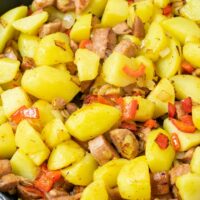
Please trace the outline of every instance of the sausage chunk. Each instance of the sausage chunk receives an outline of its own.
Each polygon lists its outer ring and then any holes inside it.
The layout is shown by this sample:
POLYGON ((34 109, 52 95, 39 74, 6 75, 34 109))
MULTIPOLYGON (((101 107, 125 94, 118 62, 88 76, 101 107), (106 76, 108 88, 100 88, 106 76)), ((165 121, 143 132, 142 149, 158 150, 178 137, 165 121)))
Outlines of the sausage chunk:
POLYGON ((16 188, 19 181, 20 180, 18 176, 15 175, 10 173, 11 174, 9 174, 2 176, 2 178, 0 180, 0 192, 5 192, 14 193, 16 188))
POLYGON ((123 157, 128 159, 132 159, 136 157, 138 155, 139 151, 139 144, 135 136, 130 130, 126 129, 115 129, 111 131, 110 132, 110 137, 112 141, 112 142, 117 149, 118 151, 122 156, 123 157))
POLYGON ((122 40, 114 49, 115 52, 119 52, 119 53, 123 54, 128 57, 134 57, 136 55, 137 51, 137 46, 135 44, 128 40, 122 40))
POLYGON ((12 170, 11 165, 9 160, 0 160, 0 177, 1 177, 8 174, 12 172, 12 170))
POLYGON ((82 12, 87 8, 90 2, 90 0, 73 0, 75 1, 75 5, 76 13, 80 14, 82 12))
POLYGON ((175 184, 175 182, 177 178, 178 177, 182 175, 186 174, 190 172, 190 165, 188 164, 179 164, 181 165, 177 165, 171 169, 169 173, 170 173, 170 178, 171 184, 175 184))
POLYGON ((75 10, 75 5, 74 0, 57 0, 56 2, 56 6, 58 9, 59 10, 62 12, 65 12, 75 10))
POLYGON ((39 33, 39 37, 41 38, 47 35, 60 31, 60 30, 62 26, 62 25, 61 21, 58 20, 56 21, 45 24, 40 28, 39 33))
POLYGON ((128 34, 132 32, 131 30, 125 22, 123 22, 118 24, 112 28, 113 32, 119 35, 121 35, 128 34))
POLYGON ((139 38, 143 38, 145 36, 145 32, 144 25, 141 19, 137 16, 136 16, 134 20, 133 29, 133 35, 139 38))
POLYGON ((152 194, 156 196, 158 195, 162 195, 170 193, 169 192, 169 174, 167 172, 163 171, 164 172, 160 172, 152 174, 151 177, 152 194))
POLYGON ((54 4, 55 2, 55 0, 34 0, 33 3, 33 7, 37 9, 36 10, 44 8, 48 6, 50 6, 54 4))
POLYGON ((102 165, 115 158, 117 158, 119 157, 117 153, 111 145, 104 137, 105 136, 99 136, 94 139, 89 141, 89 149, 94 158, 95 158, 100 165, 102 165))
POLYGON ((100 58, 105 58, 108 53, 110 53, 114 47, 116 43, 117 40, 116 35, 110 28, 98 28, 93 31, 92 44, 92 50, 100 56, 100 58))

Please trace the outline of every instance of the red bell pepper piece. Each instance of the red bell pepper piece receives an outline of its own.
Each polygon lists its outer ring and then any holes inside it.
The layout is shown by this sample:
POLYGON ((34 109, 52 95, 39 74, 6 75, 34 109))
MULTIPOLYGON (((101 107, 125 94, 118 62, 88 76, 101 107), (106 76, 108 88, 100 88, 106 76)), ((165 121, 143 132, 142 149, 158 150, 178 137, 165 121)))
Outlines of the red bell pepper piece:
POLYGON ((176 133, 172 133, 171 142, 173 147, 175 151, 179 151, 181 146, 180 143, 180 141, 178 135, 176 133))
POLYGON ((92 41, 88 39, 84 39, 86 40, 82 40, 79 44, 79 48, 86 48, 88 44, 89 45, 92 44, 92 41))
POLYGON ((192 116, 190 115, 185 115, 181 117, 181 121, 185 123, 185 124, 192 125, 193 127, 194 124, 193 123, 192 116))
POLYGON ((38 177, 34 182, 34 186, 40 190, 44 192, 47 192, 51 190, 55 182, 56 182, 61 178, 61 174, 60 171, 49 171, 46 166, 46 164, 42 165, 39 176, 38 177))
POLYGON ((174 118, 174 117, 176 113, 176 109, 175 105, 169 102, 168 105, 168 115, 170 118, 174 118))
POLYGON ((184 99, 181 101, 181 102, 183 110, 187 113, 191 113, 192 111, 192 101, 191 97, 189 97, 184 99))
POLYGON ((16 112, 11 115, 11 121, 17 124, 22 120, 25 119, 38 119, 39 117, 39 112, 38 108, 28 108, 25 106, 23 106, 19 108, 16 112))
POLYGON ((98 96, 97 98, 97 102, 108 105, 114 106, 114 103, 110 100, 108 100, 110 99, 103 96, 98 96))
POLYGON ((128 66, 125 66, 123 69, 124 72, 129 76, 136 78, 143 76, 145 73, 145 67, 142 63, 139 68, 140 69, 134 70, 128 66))
POLYGON ((156 120, 150 119, 148 120, 144 123, 144 127, 147 127, 151 129, 159 127, 158 126, 158 124, 156 120))
POLYGON ((171 120, 174 125, 175 125, 178 130, 188 133, 192 133, 195 132, 196 129, 195 126, 191 125, 188 124, 173 118, 169 119, 171 120))
POLYGON ((191 74, 192 74, 192 73, 195 69, 191 64, 185 61, 184 61, 181 63, 181 67, 184 73, 185 72, 191 74))
POLYGON ((167 16, 171 14, 172 12, 172 7, 169 3, 164 9, 163 7, 163 15, 167 16))
POLYGON ((161 149, 166 149, 167 148, 169 144, 169 140, 167 136, 162 133, 160 133, 155 140, 155 141, 161 149))
POLYGON ((120 128, 132 130, 130 131, 136 131, 137 129, 136 125, 133 121, 132 123, 128 122, 122 122, 120 126, 120 128))
POLYGON ((135 116, 138 106, 138 104, 137 100, 132 100, 131 102, 126 104, 125 106, 124 104, 124 107, 122 115, 122 121, 127 121, 132 120, 136 117, 135 116))
POLYGON ((11 115, 11 121, 17 124, 22 120, 23 120, 23 111, 28 108, 25 106, 23 106, 21 107, 11 115))

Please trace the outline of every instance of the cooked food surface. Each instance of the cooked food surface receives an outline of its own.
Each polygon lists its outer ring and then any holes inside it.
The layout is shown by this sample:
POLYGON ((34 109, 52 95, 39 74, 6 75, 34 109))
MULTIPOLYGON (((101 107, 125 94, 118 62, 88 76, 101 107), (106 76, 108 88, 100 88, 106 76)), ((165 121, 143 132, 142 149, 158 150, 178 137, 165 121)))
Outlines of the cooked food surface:
POLYGON ((0 158, 0 192, 14 195, 23 200, 164 200, 200 200, 200 39, 200 0, 34 0, 30 6, 20 6, 8 11, 0 17, 0 158))

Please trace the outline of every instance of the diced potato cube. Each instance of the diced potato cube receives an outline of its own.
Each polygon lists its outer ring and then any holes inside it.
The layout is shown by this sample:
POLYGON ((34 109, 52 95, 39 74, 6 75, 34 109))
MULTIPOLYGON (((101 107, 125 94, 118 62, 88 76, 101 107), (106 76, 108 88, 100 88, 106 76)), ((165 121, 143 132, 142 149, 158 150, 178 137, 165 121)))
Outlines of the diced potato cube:
POLYGON ((28 96, 25 92, 21 87, 15 87, 15 88, 4 91, 1 95, 2 102, 4 111, 7 117, 9 117, 18 109, 23 106, 31 107, 31 102, 28 96))
POLYGON ((148 165, 145 156, 141 156, 129 161, 129 163, 123 166, 121 170, 118 177, 118 185, 120 194, 123 199, 129 199, 133 200, 144 199, 146 200, 151 198, 151 191, 150 178, 148 165))
POLYGON ((112 126, 116 124, 120 118, 120 111, 116 108, 104 104, 96 103, 91 103, 93 104, 86 105, 84 106, 80 109, 76 111, 70 116, 66 122, 66 126, 70 134, 79 140, 84 141, 86 141, 94 138, 104 133, 109 130, 112 126), (106 119, 105 121, 105 117, 106 115, 106 119))
POLYGON ((30 94, 40 99, 46 100, 50 102, 55 98, 60 97, 64 99, 68 102, 72 100, 72 99, 79 91, 79 87, 69 79, 71 78, 70 74, 66 71, 64 71, 47 66, 42 66, 30 70, 26 70, 22 78, 21 84, 25 91, 26 91, 30 94))
POLYGON ((98 70, 99 66, 100 58, 97 54, 87 49, 78 49, 76 52, 75 57, 75 61, 74 61, 77 66, 78 72, 78 76, 80 81, 84 81, 91 80, 95 79, 98 74, 98 70))
POLYGON ((107 200, 109 199, 108 194, 106 189, 105 184, 102 180, 98 180, 93 182, 85 188, 82 194, 81 199, 82 200, 93 200, 95 196, 95 200, 107 200))
POLYGON ((13 131, 11 125, 7 123, 3 123, 5 124, 0 125, 0 158, 3 159, 7 158, 11 158, 14 153, 15 153, 16 149, 15 139, 13 131))
POLYGON ((125 105, 127 102, 127 104, 131 102, 133 100, 137 100, 138 104, 138 108, 136 112, 136 114, 134 120, 137 121, 143 122, 149 119, 152 119, 154 114, 155 108, 155 104, 149 100, 141 97, 140 96, 136 97, 137 96, 133 97, 128 96, 130 97, 125 97, 124 99, 125 105))
POLYGON ((195 151, 194 151, 190 165, 191 169, 192 172, 195 173, 200 174, 200 147, 196 147, 195 151))
POLYGON ((148 164, 152 172, 154 173, 156 172, 167 171, 170 169, 173 162, 175 156, 175 152, 170 142, 170 135, 164 130, 160 128, 155 130, 154 130, 149 133, 147 138, 146 145, 145 153, 148 164), (168 145, 166 149, 161 149, 155 140, 159 135, 160 134, 161 134, 165 135, 168 139, 168 145))
POLYGON ((12 81, 15 77, 17 73, 18 69, 19 71, 20 62, 18 60, 14 60, 9 58, 1 58, 0 61, 0 84, 2 84, 12 81))
POLYGON ((183 55, 185 59, 186 60, 190 63, 197 67, 200 67, 200 56, 199 58, 200 52, 200 41, 199 43, 189 42, 185 44, 183 48, 183 55))
POLYGON ((56 147, 59 144, 65 141, 66 140, 70 139, 70 135, 69 135, 67 130, 65 126, 61 120, 62 119, 53 119, 53 120, 46 124, 46 125, 42 131, 42 138, 49 147, 52 148, 56 147))
POLYGON ((105 81, 106 82, 113 85, 120 87, 124 87, 130 84, 135 82, 136 80, 135 78, 127 75, 123 70, 124 67, 127 66, 133 69, 134 70, 136 70, 136 66, 135 65, 134 60, 133 60, 122 54, 115 52, 113 52, 105 61, 103 65, 102 72, 103 77, 105 81))
POLYGON ((26 57, 34 58, 35 53, 38 47, 39 47, 39 43, 40 39, 36 36, 25 34, 21 33, 18 39, 18 46, 21 56, 23 57, 27 56, 26 57))
POLYGON ((93 174, 98 165, 94 158, 93 158, 91 154, 87 153, 81 160, 76 163, 72 164, 73 165, 61 171, 61 172, 67 182, 71 183, 75 185, 79 185, 86 186, 92 182, 93 178, 93 174))
POLYGON ((90 38, 90 34, 92 19, 92 14, 86 14, 81 16, 80 16, 75 23, 72 28, 70 32, 70 38, 75 41, 78 42, 82 41, 80 40, 88 39, 90 38))
POLYGON ((199 200, 200 198, 200 192, 199 188, 200 182, 200 175, 196 174, 189 173, 178 177, 176 183, 176 187, 177 187, 182 200, 190 200, 188 199, 195 200, 199 200))
POLYGON ((185 17, 192 20, 198 22, 199 24, 200 20, 200 11, 199 13, 200 8, 200 4, 199 0, 187 0, 186 4, 180 9, 180 14, 185 17))
POLYGON ((161 77, 162 78, 169 78, 173 76, 180 70, 181 58, 181 47, 179 42, 174 39, 170 39, 169 42, 170 53, 166 56, 162 58, 160 58, 156 64, 156 71, 157 75, 161 77))
POLYGON ((35 53, 34 59, 36 64, 39 65, 53 65, 61 63, 67 63, 73 61, 73 53, 70 47, 69 43, 69 39, 67 35, 64 33, 58 32, 46 36, 42 38, 37 49, 35 53))
POLYGON ((165 78, 164 78, 160 80, 160 81, 157 85, 146 98, 154 103, 155 103, 155 107, 154 118, 156 118, 163 115, 168 112, 168 102, 173 103, 174 103, 175 98, 175 94, 173 86, 169 80, 165 78))
POLYGON ((141 19, 143 23, 147 23, 152 17, 155 11, 154 12, 154 7, 152 2, 150 1, 139 1, 134 3, 129 6, 129 12, 127 22, 130 27, 132 27, 133 26, 135 17, 137 16, 141 19))
POLYGON ((170 0, 154 0, 154 4, 159 7, 162 8, 166 7, 170 2, 170 0))
POLYGON ((121 35, 123 36, 119 36, 119 41, 124 40, 129 40, 135 44, 139 46, 140 46, 141 42, 140 39, 133 35, 121 35))
POLYGON ((4 25, 0 25, 0 52, 1 54, 7 42, 11 39, 12 39, 15 33, 15 29, 13 28, 12 23, 13 22, 21 18, 26 16, 28 10, 26 6, 19 6, 21 7, 17 7, 8 11, 4 14, 1 17, 1 21, 4 22, 4 25))
POLYGON ((117 186, 117 178, 120 171, 122 167, 128 163, 129 162, 125 159, 115 159, 117 160, 112 160, 108 162, 102 166, 98 167, 94 173, 94 181, 99 180, 103 180, 107 186, 111 188, 117 186))
POLYGON ((194 124, 196 128, 200 130, 200 106, 198 105, 194 105, 196 106, 192 106, 192 118, 193 124, 194 124))
POLYGON ((71 140, 69 140, 65 142, 60 144, 54 148, 50 155, 48 162, 48 169, 51 170, 56 170, 61 169, 81 160, 84 156, 85 152, 77 143, 71 140))
POLYGON ((200 29, 197 24, 193 21, 182 17, 174 17, 167 19, 162 22, 162 25, 166 31, 170 33, 170 34, 176 38, 177 38, 183 45, 187 37, 191 37, 194 36, 198 38, 200 38, 200 29))
POLYGON ((127 19, 128 15, 128 2, 125 0, 108 0, 108 1, 105 8, 102 18, 101 22, 103 26, 108 27, 106 26, 112 27, 121 22, 125 21, 127 19))
POLYGON ((15 138, 16 145, 25 153, 29 156, 34 163, 39 166, 40 165, 48 158, 50 152, 42 140, 40 135, 26 120, 22 120, 17 127, 15 138))
POLYGON ((153 22, 150 26, 146 35, 143 41, 144 42, 144 46, 143 50, 142 50, 145 55, 146 56, 154 61, 158 60, 160 51, 162 51, 167 45, 167 38, 162 27, 159 23, 153 22))
POLYGON ((105 8, 107 1, 108 0, 92 0, 87 8, 86 7, 85 13, 91 13, 99 17, 101 17, 105 8))
POLYGON ((2 106, 0 106, 0 125, 7 121, 7 118, 4 111, 2 106))
POLYGON ((192 147, 196 146, 200 144, 200 131, 195 131, 194 133, 190 134, 183 132, 177 129, 171 121, 168 118, 164 120, 163 127, 166 131, 170 133, 170 134, 175 133, 177 134, 180 142, 180 147, 179 151, 186 151, 190 149, 192 147))
POLYGON ((41 26, 47 21, 48 17, 48 13, 44 11, 40 12, 39 12, 33 15, 31 15, 27 17, 20 19, 12 23, 13 27, 19 31, 20 31, 24 33, 31 34, 36 34, 41 26))
POLYGON ((32 180, 34 180, 37 176, 39 172, 39 169, 33 162, 21 149, 17 150, 13 156, 10 161, 11 163, 13 173, 18 174, 16 175, 23 176, 25 178, 32 180))
POLYGON ((173 77, 172 76, 171 80, 175 90, 176 98, 179 99, 183 99, 189 97, 191 97, 193 101, 198 102, 200 102, 200 91, 199 93, 200 87, 200 78, 190 75, 177 75, 173 77))
POLYGON ((38 108, 40 116, 39 119, 37 119, 38 122, 40 127, 42 128, 43 127, 49 122, 54 119, 59 119, 63 120, 63 118, 61 114, 58 110, 54 110, 51 104, 46 101, 42 100, 40 100, 36 101, 33 105, 33 107, 38 108))

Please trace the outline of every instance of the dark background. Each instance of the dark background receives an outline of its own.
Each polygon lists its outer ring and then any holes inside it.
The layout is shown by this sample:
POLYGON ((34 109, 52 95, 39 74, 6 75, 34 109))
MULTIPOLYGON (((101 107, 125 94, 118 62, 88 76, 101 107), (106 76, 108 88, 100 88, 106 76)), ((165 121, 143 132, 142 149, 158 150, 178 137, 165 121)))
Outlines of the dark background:
POLYGON ((33 1, 31 0, 0 0, 0 15, 7 11, 8 10, 15 7, 23 4, 24 5, 28 5, 33 1))

